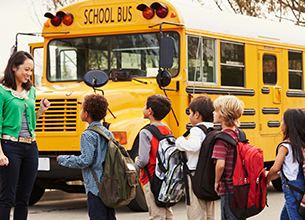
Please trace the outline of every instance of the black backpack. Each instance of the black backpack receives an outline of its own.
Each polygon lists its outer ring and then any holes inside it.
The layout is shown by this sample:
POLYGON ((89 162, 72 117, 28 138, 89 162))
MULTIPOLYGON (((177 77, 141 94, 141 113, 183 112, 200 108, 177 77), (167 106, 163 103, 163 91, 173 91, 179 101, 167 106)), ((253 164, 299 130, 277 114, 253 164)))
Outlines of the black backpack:
POLYGON ((215 166, 214 159, 212 159, 212 155, 215 141, 215 137, 220 131, 220 129, 211 128, 207 129, 204 125, 197 125, 206 135, 206 137, 202 143, 200 151, 197 165, 195 173, 192 177, 192 186, 194 194, 200 199, 208 201, 214 201, 220 199, 220 198, 217 194, 214 189, 215 179, 215 166))

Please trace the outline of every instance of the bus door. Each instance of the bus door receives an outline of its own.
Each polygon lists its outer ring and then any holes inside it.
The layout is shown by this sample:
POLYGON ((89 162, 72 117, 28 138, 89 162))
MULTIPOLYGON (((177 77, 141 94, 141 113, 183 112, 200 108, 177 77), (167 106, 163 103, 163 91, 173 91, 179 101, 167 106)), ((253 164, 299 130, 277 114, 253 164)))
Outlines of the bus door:
POLYGON ((260 134, 265 135, 272 135, 277 134, 280 130, 281 117, 283 112, 282 111, 283 94, 282 89, 282 54, 280 49, 273 48, 269 47, 258 47, 258 68, 259 72, 258 77, 258 86, 259 86, 257 91, 259 100, 258 99, 259 105, 258 113, 259 115, 259 124, 260 134))

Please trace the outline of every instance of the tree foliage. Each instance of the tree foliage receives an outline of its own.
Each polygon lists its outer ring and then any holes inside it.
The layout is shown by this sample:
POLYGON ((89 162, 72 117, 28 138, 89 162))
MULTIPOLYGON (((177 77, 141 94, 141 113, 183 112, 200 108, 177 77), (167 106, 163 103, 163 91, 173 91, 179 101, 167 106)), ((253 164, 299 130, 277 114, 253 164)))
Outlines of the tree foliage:
MULTIPOLYGON (((281 21, 284 20, 290 21, 297 25, 305 26, 305 20, 304 16, 305 10, 305 0, 214 0, 215 3, 220 10, 229 10, 234 12, 234 13, 247 15, 257 17, 264 18, 281 21)), ((204 3, 204 0, 192 0, 200 3, 204 3)))

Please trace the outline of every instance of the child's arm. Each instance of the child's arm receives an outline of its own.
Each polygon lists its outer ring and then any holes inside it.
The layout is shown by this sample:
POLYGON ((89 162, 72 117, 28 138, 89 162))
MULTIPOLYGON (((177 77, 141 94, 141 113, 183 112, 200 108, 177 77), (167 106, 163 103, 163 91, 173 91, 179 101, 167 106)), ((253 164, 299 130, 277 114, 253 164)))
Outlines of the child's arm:
POLYGON ((216 160, 215 171, 215 191, 217 192, 219 185, 219 183, 223 174, 225 166, 225 160, 219 159, 216 160))
POLYGON ((140 131, 139 138, 139 151, 138 149, 139 156, 136 158, 135 163, 135 167, 137 171, 139 171, 145 167, 148 164, 149 160, 149 154, 151 149, 151 145, 150 142, 152 137, 149 136, 149 131, 145 129, 144 129, 140 131))
POLYGON ((270 169, 266 177, 267 184, 269 184, 269 182, 276 179, 280 177, 279 173, 278 173, 282 165, 286 155, 288 154, 288 149, 282 145, 279 148, 278 153, 276 157, 275 161, 273 165, 270 169))
POLYGON ((73 155, 61 155, 57 157, 58 163, 60 165, 70 168, 76 168, 83 169, 90 166, 92 164, 94 156, 95 148, 95 146, 97 146, 99 136, 97 135, 90 135, 89 132, 84 132, 81 137, 80 146, 81 144, 81 155, 77 156, 73 155))
POLYGON ((197 127, 194 127, 190 129, 190 134, 187 140, 182 136, 176 139, 176 146, 177 146, 179 150, 192 152, 196 152, 200 150, 201 146, 201 144, 203 141, 205 137, 205 135, 201 129, 197 127))

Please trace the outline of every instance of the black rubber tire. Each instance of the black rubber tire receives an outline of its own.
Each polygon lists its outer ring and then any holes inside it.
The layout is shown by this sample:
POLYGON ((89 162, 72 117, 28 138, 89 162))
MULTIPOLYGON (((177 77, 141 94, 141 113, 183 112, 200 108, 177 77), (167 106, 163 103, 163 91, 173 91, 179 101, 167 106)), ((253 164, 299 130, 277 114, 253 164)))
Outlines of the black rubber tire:
POLYGON ((29 202, 30 207, 32 205, 33 205, 39 201, 43 195, 45 191, 45 189, 40 187, 36 184, 34 184, 30 197, 29 202))
POLYGON ((281 178, 279 178, 271 181, 274 188, 278 191, 283 191, 282 187, 282 183, 281 178))
MULTIPOLYGON (((136 197, 127 205, 131 210, 139 212, 144 212, 148 211, 148 209, 145 198, 142 188, 141 184, 139 184, 136 189, 136 197)), ((138 138, 135 141, 135 142, 131 151, 129 152, 132 159, 135 159, 136 156, 138 156, 139 141, 138 138)))

